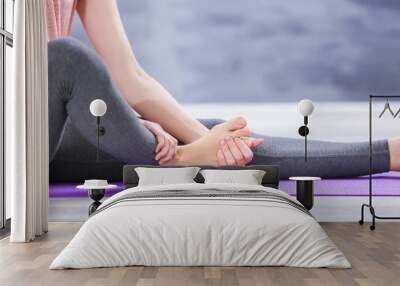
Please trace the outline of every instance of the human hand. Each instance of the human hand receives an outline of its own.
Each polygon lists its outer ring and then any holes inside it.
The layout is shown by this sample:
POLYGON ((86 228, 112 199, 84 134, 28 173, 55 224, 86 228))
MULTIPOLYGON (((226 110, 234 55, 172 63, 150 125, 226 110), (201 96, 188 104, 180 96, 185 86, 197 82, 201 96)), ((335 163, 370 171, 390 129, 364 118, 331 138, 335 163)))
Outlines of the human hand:
POLYGON ((157 141, 157 145, 155 151, 156 155, 155 158, 159 163, 161 165, 171 160, 175 157, 177 150, 178 141, 174 137, 168 133, 157 123, 149 121, 143 120, 144 126, 151 132, 155 135, 157 141))
POLYGON ((240 166, 244 166, 252 160, 254 155, 250 148, 257 146, 263 143, 265 139, 259 138, 245 137, 239 138, 235 138, 228 136, 220 141, 220 148, 217 153, 218 164, 222 166, 227 165, 240 166))

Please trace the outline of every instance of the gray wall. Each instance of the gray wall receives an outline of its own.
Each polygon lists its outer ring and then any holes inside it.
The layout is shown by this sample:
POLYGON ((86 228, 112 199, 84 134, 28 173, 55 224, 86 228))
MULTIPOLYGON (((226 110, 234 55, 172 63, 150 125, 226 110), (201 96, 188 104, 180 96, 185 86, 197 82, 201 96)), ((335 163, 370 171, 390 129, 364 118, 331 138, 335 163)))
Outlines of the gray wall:
MULTIPOLYGON (((369 93, 400 93, 400 25, 399 16, 400 0, 297 0, 275 1, 262 0, 254 1, 232 0, 119 0, 119 7, 128 36, 141 63, 147 71, 160 81, 182 102, 222 102, 295 101, 305 97, 320 101, 365 100, 369 93)), ((88 42, 76 16, 72 35, 88 42)))

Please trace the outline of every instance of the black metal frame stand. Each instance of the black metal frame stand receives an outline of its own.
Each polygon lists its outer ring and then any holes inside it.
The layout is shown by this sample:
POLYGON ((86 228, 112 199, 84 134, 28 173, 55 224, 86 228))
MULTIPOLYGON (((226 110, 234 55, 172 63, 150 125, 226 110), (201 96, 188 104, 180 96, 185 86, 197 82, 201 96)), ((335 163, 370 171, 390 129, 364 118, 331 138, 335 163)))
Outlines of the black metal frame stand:
POLYGON ((375 209, 373 205, 372 181, 373 177, 372 176, 373 158, 372 145, 372 103, 374 99, 386 99, 395 98, 400 99, 400 95, 370 95, 369 98, 369 204, 364 203, 361 207, 361 219, 358 221, 361 226, 364 222, 364 209, 367 208, 369 209, 372 217, 372 225, 370 225, 370 230, 375 230, 375 219, 390 220, 395 220, 400 219, 400 217, 380 216, 376 215, 375 209))
POLYGON ((89 216, 94 212, 97 210, 97 209, 101 204, 100 200, 104 197, 105 193, 105 189, 89 189, 88 192, 89 197, 93 200, 92 204, 89 206, 88 211, 89 216))

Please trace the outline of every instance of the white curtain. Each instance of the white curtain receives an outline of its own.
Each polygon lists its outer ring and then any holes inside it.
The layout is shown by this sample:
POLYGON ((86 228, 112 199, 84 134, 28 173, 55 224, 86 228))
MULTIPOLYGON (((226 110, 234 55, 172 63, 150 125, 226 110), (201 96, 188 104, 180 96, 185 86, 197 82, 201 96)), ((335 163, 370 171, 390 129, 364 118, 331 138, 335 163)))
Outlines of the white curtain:
POLYGON ((48 231, 48 225, 48 120, 47 51, 47 30, 45 8, 45 0, 16 0, 15 5, 15 22, 14 57, 15 61, 13 91, 10 97, 6 99, 7 108, 6 113, 6 185, 11 191, 11 233, 10 242, 28 242, 48 231))

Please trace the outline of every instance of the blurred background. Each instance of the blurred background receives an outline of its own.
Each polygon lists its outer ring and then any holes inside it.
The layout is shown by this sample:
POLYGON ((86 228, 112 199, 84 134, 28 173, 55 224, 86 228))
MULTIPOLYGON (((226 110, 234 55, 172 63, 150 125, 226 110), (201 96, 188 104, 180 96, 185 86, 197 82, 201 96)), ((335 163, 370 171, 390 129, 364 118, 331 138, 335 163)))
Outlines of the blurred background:
MULTIPOLYGON (((242 1, 238 0, 119 0, 118 4, 125 28, 137 58, 146 71, 162 83, 172 94, 198 117, 218 117, 227 118, 240 114, 248 118, 254 130, 275 135, 295 137, 301 119, 296 110, 296 102, 304 97, 316 102, 316 112, 311 116, 312 138, 347 141, 368 140, 368 94, 400 94, 400 22, 399 18, 400 0, 336 0, 332 1, 300 0, 273 1, 269 0, 242 1)), ((389 118, 381 121, 376 137, 396 136, 400 119, 389 118)), ((78 18, 74 18, 72 35, 89 44, 78 18)), ((377 113, 383 107, 383 102, 377 102, 377 113)), ((393 107, 397 110, 400 104, 393 103, 393 107)))

